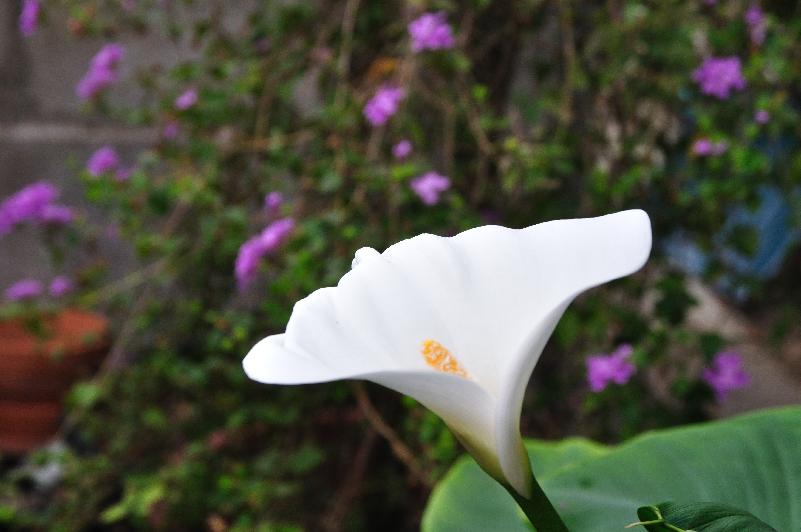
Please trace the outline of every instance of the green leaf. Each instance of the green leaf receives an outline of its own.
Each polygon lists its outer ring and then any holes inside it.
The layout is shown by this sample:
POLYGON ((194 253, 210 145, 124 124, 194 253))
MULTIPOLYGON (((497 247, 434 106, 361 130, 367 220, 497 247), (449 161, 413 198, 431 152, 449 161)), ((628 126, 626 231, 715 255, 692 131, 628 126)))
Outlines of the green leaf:
POLYGON ((637 514, 640 519, 640 525, 650 532, 688 532, 692 531, 705 532, 778 532, 749 513, 730 506, 714 503, 695 503, 685 504, 663 503, 658 505, 641 507, 637 510, 637 514))
MULTIPOLYGON (((779 531, 801 530, 801 433, 801 406, 769 410, 723 421, 648 433, 614 448, 604 448, 583 440, 571 439, 561 443, 528 442, 527 446, 534 470, 543 488, 573 532, 600 532, 622 530, 635 519, 636 509, 660 501, 672 501, 677 504, 712 501, 747 511, 779 531)), ((510 496, 470 459, 461 459, 434 490, 423 519, 423 530, 430 532, 468 531, 531 531, 510 496)))
POLYGON ((93 382, 85 382, 83 383, 79 383, 74 386, 70 394, 70 402, 76 406, 82 408, 91 408, 102 397, 103 391, 102 387, 98 384, 93 382))

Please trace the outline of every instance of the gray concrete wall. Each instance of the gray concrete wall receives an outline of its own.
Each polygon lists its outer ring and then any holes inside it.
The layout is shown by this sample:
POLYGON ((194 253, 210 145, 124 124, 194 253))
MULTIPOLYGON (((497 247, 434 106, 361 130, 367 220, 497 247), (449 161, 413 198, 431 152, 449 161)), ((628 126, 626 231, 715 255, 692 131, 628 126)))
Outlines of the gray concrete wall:
MULTIPOLYGON (((94 150, 105 144, 114 145, 125 162, 133 162, 140 151, 150 145, 157 137, 157 132, 144 128, 131 128, 91 112, 75 94, 75 86, 86 71, 92 57, 108 41, 94 38, 76 38, 67 32, 67 12, 54 10, 48 5, 47 24, 41 24, 35 34, 26 38, 19 34, 17 23, 20 0, 0 0, 0 201, 26 184, 45 179, 62 187, 64 202, 82 209, 97 221, 102 221, 90 206, 81 203, 82 195, 76 177, 76 164, 82 166, 94 150)), ((133 79, 138 71, 155 67, 167 69, 179 62, 197 56, 188 39, 177 43, 168 38, 158 24, 153 31, 137 35, 124 34, 116 38, 126 47, 126 56, 119 69, 120 80, 105 96, 114 107, 134 107, 142 96, 133 79)), ((0 238, 0 293, 12 282, 26 276, 47 278, 52 274, 35 230, 25 228, 10 235, 0 238)), ((182 3, 165 3, 161 15, 186 26, 198 19, 209 15, 218 0, 198 0, 187 6, 182 3)), ((263 6, 256 0, 231 0, 227 4, 222 24, 227 32, 240 32, 252 9, 263 6)), ((131 255, 119 252, 112 243, 110 253, 115 262, 131 262, 131 255)), ((115 270, 124 272, 129 264, 115 264, 115 270)))
MULTIPOLYGON (((51 25, 42 25, 33 36, 24 39, 17 30, 18 1, 2 0, 0 4, 0 200, 29 183, 45 178, 61 187, 63 203, 77 207, 91 218, 98 218, 91 206, 84 204, 75 173, 75 164, 82 165, 96 148, 107 143, 115 146, 126 161, 133 161, 139 151, 155 139, 155 131, 127 127, 91 113, 75 95, 75 86, 88 67, 91 58, 105 42, 97 39, 75 39, 67 34, 60 13, 50 13, 51 25)), ((0 239, 0 292, 12 282, 22 277, 48 278, 52 273, 37 231, 33 228, 23 228, 0 239)), ((186 54, 157 37, 151 35, 133 39, 123 39, 128 54, 120 69, 122 81, 109 92, 109 99, 116 104, 133 104, 140 96, 133 83, 124 83, 137 69, 152 64, 156 57, 161 64, 173 64, 186 54)), ((122 255, 111 248, 111 256, 119 260, 122 255)))

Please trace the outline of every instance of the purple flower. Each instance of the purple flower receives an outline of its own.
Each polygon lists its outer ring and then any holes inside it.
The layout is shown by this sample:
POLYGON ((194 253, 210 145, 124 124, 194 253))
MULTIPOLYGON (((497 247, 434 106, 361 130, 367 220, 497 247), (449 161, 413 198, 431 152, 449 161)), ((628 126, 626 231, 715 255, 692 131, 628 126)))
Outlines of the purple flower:
POLYGON ((26 37, 33 35, 37 28, 41 8, 39 0, 24 0, 20 15, 18 21, 19 32, 26 37))
POLYGON ((706 156, 711 154, 713 150, 713 143, 710 139, 706 138, 702 138, 695 141, 692 146, 692 152, 696 155, 702 156, 706 156))
POLYGON ((764 43, 767 28, 764 14, 761 8, 758 4, 754 3, 749 6, 744 16, 744 19, 748 28, 751 41, 756 45, 760 45, 764 43))
POLYGON ((196 88, 190 88, 186 90, 175 99, 174 104, 175 108, 179 110, 186 110, 192 107, 197 103, 198 99, 198 93, 196 88))
POLYGON ((50 297, 59 298, 73 291, 74 287, 73 283, 67 276, 58 276, 51 281, 49 288, 50 297))
POLYGON ((294 228, 296 222, 291 218, 283 218, 273 222, 265 228, 260 235, 265 253, 275 251, 285 240, 294 228))
POLYGON ((770 119, 770 115, 768 111, 764 110, 758 110, 754 116, 754 121, 758 124, 764 125, 764 124, 768 123, 770 119))
POLYGON ((454 38, 451 27, 447 22, 445 13, 441 12, 435 13, 425 13, 411 22, 408 26, 408 30, 412 40, 412 51, 417 52, 425 50, 435 50, 452 48, 455 44, 454 38))
POLYGON ((115 72, 109 70, 99 69, 90 69, 79 82, 76 88, 76 93, 82 100, 89 100, 95 97, 110 85, 117 81, 117 76, 115 72))
POLYGON ((411 141, 407 139, 403 139, 393 146, 392 152, 394 157, 398 159, 403 159, 409 156, 413 152, 413 147, 411 141))
POLYGON ((606 355, 595 355, 588 357, 586 361, 587 369, 587 378, 591 390, 596 393, 602 391, 611 383, 622 385, 628 382, 631 377, 636 373, 636 366, 629 360, 633 352, 632 346, 628 344, 623 344, 610 354, 606 355))
POLYGON ((104 230, 104 236, 109 239, 114 240, 120 238, 121 234, 120 229, 118 225, 112 223, 106 226, 104 230))
POLYGON ((693 72, 693 80, 699 84, 702 92, 705 94, 714 96, 720 99, 728 99, 732 90, 743 90, 746 85, 746 81, 742 75, 742 70, 740 58, 735 56, 717 58, 713 57, 705 59, 700 67, 693 72))
POLYGON ((166 140, 174 140, 178 135, 180 131, 180 127, 177 121, 170 121, 165 123, 162 129, 162 138, 166 140))
POLYGON ((111 43, 104 45, 101 49, 93 58, 91 62, 91 68, 111 70, 117 67, 124 57, 125 55, 125 48, 121 45, 117 43, 111 43))
POLYGON ((42 221, 42 216, 46 210, 58 196, 58 189, 50 183, 42 181, 27 186, 8 198, 0 204, 0 235, 7 234, 18 224, 27 221, 42 221))
POLYGON ((88 161, 86 168, 89 173, 95 177, 99 177, 106 173, 117 169, 120 163, 118 154, 111 146, 103 146, 94 152, 88 161))
POLYGON ((714 391, 718 402, 724 401, 729 392, 746 387, 750 384, 750 377, 743 367, 742 359, 740 354, 732 351, 724 351, 715 355, 711 365, 702 372, 702 380, 708 384, 714 391))
POLYGON ((439 201, 441 193, 450 187, 450 181, 448 177, 439 174, 433 171, 430 171, 412 180, 410 186, 415 193, 420 197, 424 204, 431 206, 436 205, 439 201))
POLYGON ((269 225, 259 234, 246 241, 240 248, 235 264, 235 275, 239 289, 244 291, 252 282, 258 273, 258 268, 263 257, 279 248, 293 229, 295 224, 293 218, 284 218, 275 221, 269 225))
POLYGON ((698 156, 718 156, 723 154, 728 148, 728 144, 724 141, 713 142, 713 141, 707 138, 700 138, 693 143, 692 148, 693 153, 698 156))
POLYGON ((76 93, 81 99, 88 100, 94 98, 107 87, 117 81, 118 76, 116 71, 119 63, 123 58, 125 54, 125 49, 120 45, 115 43, 111 43, 104 46, 94 57, 87 72, 79 82, 76 88, 76 93))
POLYGON ((397 112, 400 102, 404 99, 405 95, 404 89, 390 85, 383 85, 367 103, 363 110, 364 115, 373 126, 379 126, 385 123, 397 112))
POLYGON ((46 205, 39 214, 39 219, 42 223, 63 225, 71 223, 75 217, 72 209, 68 207, 60 205, 46 205))
POLYGON ((6 300, 14 302, 34 298, 40 296, 43 291, 42 283, 33 279, 27 279, 19 281, 7 288, 4 295, 6 300))
POLYGON ((258 268, 263 255, 263 247, 259 236, 257 235, 244 242, 239 250, 235 265, 235 275, 239 289, 243 290, 251 283, 258 273, 258 268))
POLYGON ((272 191, 265 196, 264 207, 267 212, 271 214, 276 212, 280 207, 283 203, 284 199, 282 193, 277 191, 272 191))
POLYGON ((124 182, 128 180, 135 171, 134 167, 129 166, 127 167, 118 167, 114 175, 114 179, 118 182, 124 182))

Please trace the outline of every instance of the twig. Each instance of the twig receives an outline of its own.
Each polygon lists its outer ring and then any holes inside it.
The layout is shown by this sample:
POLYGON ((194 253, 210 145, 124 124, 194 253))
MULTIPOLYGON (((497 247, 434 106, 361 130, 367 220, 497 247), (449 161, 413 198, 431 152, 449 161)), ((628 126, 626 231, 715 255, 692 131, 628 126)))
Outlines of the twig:
POLYGON ((257 139, 265 137, 265 133, 267 129, 270 105, 274 95, 274 89, 277 84, 277 80, 269 76, 269 60, 265 59, 262 63, 262 67, 264 73, 263 77, 268 78, 264 83, 259 99, 257 104, 253 138, 257 139))
POLYGON ((559 18, 563 49, 563 61, 565 65, 565 79, 562 94, 563 99, 561 103, 560 116, 564 125, 568 126, 572 120, 573 92, 575 88, 577 68, 573 16, 573 11, 568 2, 564 1, 557 2, 559 6, 559 18))
MULTIPOLYGON (((153 291, 153 285, 149 284, 143 289, 138 299, 129 313, 108 355, 102 365, 99 374, 102 375, 108 372, 120 369, 128 363, 128 358, 126 354, 126 348, 137 329, 136 317, 140 314, 149 300, 153 291)), ((177 228, 190 208, 188 203, 179 203, 174 209, 165 223, 161 234, 167 239, 177 228)))
POLYGON ((101 301, 105 301, 120 293, 133 288, 142 283, 146 282, 151 276, 160 272, 166 263, 166 259, 162 258, 140 269, 133 272, 114 282, 108 284, 84 296, 85 299, 93 304, 101 301))
POLYGON ((328 509, 322 519, 321 528, 326 532, 341 532, 344 528, 344 521, 347 516, 348 510, 361 493, 363 488, 363 482, 372 450, 378 437, 376 432, 371 430, 366 433, 349 467, 349 471, 336 495, 331 502, 328 509))
POLYGON ((404 443, 393 429, 385 422, 383 418, 374 407, 362 383, 358 382, 352 382, 351 388, 357 400, 358 405, 366 419, 373 429, 385 439, 389 444, 394 455, 405 465, 416 480, 427 487, 432 487, 433 483, 420 464, 416 459, 411 449, 404 443))
MULTIPOLYGON (((142 311, 152 292, 152 285, 147 285, 134 306, 128 314, 122 328, 94 379, 102 379, 110 373, 122 368, 129 361, 124 350, 137 328, 135 319, 142 311)), ((189 209, 190 205, 185 203, 179 203, 171 213, 161 233, 166 237, 172 234, 177 228, 189 209)), ((72 413, 65 418, 58 431, 62 434, 68 433, 76 424, 80 416, 76 413, 72 413)), ((161 270, 166 264, 166 259, 162 259, 128 276, 142 275, 146 272, 151 270, 155 273, 161 270)), ((128 278, 124 278, 120 284, 124 284, 128 278)), ((139 283, 130 283, 134 285, 139 283)))
POLYGON ((335 101, 335 107, 338 108, 342 105, 347 89, 348 74, 350 69, 350 63, 352 51, 353 35, 356 17, 360 4, 360 0, 348 0, 344 8, 341 28, 342 34, 342 39, 337 64, 338 85, 336 90, 335 101))

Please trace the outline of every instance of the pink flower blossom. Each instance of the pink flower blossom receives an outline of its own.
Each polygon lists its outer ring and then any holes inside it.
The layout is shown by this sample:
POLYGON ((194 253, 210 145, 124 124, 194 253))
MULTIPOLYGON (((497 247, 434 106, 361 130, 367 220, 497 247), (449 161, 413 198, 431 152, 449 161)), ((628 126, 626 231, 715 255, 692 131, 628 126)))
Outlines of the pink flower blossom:
POLYGON ((180 131, 180 127, 177 121, 172 120, 165 123, 162 129, 161 135, 163 139, 168 140, 174 140, 178 136, 180 131))
POLYGON ((174 104, 175 108, 182 111, 188 109, 192 107, 197 103, 198 99, 198 92, 196 88, 190 88, 186 90, 175 99, 174 104))
POLYGON ((88 161, 86 168, 89 173, 95 177, 99 177, 108 172, 116 170, 120 164, 119 156, 114 148, 107 146, 103 146, 94 152, 88 161))
POLYGON ((115 43, 111 43, 106 45, 95 55, 90 64, 89 70, 79 82, 76 88, 76 93, 81 99, 88 100, 95 97, 109 86, 117 81, 118 77, 117 70, 118 66, 125 54, 125 49, 120 45, 115 43))
POLYGON ((40 296, 43 291, 42 283, 33 279, 24 279, 15 283, 6 289, 4 296, 7 301, 16 302, 35 298, 40 296))
POLYGON ((744 18, 749 30, 749 35, 752 42, 753 43, 758 46, 764 43, 766 36, 767 27, 764 14, 758 3, 752 3, 745 13, 744 18))
POLYGON ((754 116, 754 120, 757 124, 764 125, 770 121, 770 115, 768 111, 764 110, 757 110, 754 116))
POLYGON ((407 139, 403 139, 393 146, 392 152, 394 157, 398 159, 403 159, 409 156, 413 152, 413 147, 411 141, 407 139))
POLYGON ((257 275, 259 266, 264 256, 278 249, 294 228, 296 222, 291 218, 282 218, 271 223, 259 234, 246 241, 240 248, 235 265, 235 275, 239 289, 244 290, 251 284, 257 275))
POLYGON ((125 56, 125 48, 121 45, 117 43, 110 43, 103 46, 97 54, 92 58, 91 67, 101 69, 115 69, 125 56))
POLYGON ((50 297, 59 298, 73 291, 74 287, 73 283, 67 276, 58 276, 51 281, 49 288, 50 297))
POLYGON ((728 148, 728 143, 721 141, 714 142, 707 138, 700 138, 695 141, 692 146, 692 153, 698 156, 718 156, 723 154, 728 148))
POLYGON ((433 171, 430 171, 412 180, 410 186, 422 201, 425 205, 431 206, 435 205, 439 202, 441 193, 448 189, 451 183, 448 177, 439 174, 433 171))
POLYGON ((420 52, 424 50, 434 50, 451 48, 455 45, 455 41, 451 27, 447 22, 445 13, 441 12, 435 13, 425 13, 411 22, 408 26, 408 30, 412 40, 412 50, 415 52, 420 52))
POLYGON ((705 94, 714 96, 720 99, 727 99, 733 90, 742 91, 746 85, 746 81, 742 74, 742 68, 740 58, 735 56, 717 58, 713 57, 706 59, 699 68, 694 71, 692 76, 694 80, 700 85, 701 91, 705 94))
POLYGON ((729 392, 746 387, 750 384, 750 375, 744 370, 741 354, 731 351, 724 351, 715 355, 711 365, 705 369, 702 374, 702 380, 710 386, 715 393, 717 401, 721 402, 725 400, 729 392))
POLYGON ((24 0, 18 22, 19 31, 23 36, 28 37, 32 35, 36 32, 38 24, 41 8, 39 0, 24 0))
POLYGON ((81 99, 86 100, 92 99, 98 95, 109 86, 117 81, 117 76, 115 72, 109 70, 99 69, 92 69, 80 80, 76 88, 76 93, 81 99))
POLYGON ((606 355, 595 355, 588 357, 586 361, 587 369, 587 379, 591 390, 596 393, 604 390, 609 384, 614 383, 620 385, 627 383, 636 371, 636 367, 630 360, 633 350, 632 346, 628 344, 623 344, 610 354, 606 355))
POLYGON ((121 231, 119 226, 113 223, 111 223, 105 227, 103 233, 105 237, 111 240, 115 240, 119 239, 121 235, 121 231))
POLYGON ((272 191, 265 196, 264 207, 268 214, 274 214, 280 208, 283 203, 284 199, 282 193, 278 191, 272 191))
POLYGON ((53 214, 51 208, 53 202, 59 194, 58 189, 53 185, 44 181, 40 181, 27 186, 0 203, 0 235, 6 234, 19 224, 28 221, 50 222, 53 214))
POLYGON ((130 179, 134 172, 135 168, 131 166, 124 167, 118 167, 114 174, 114 179, 118 182, 124 182, 130 179))
POLYGON ((387 122, 397 111, 400 103, 405 98, 405 92, 402 88, 390 85, 383 85, 367 103, 362 111, 364 115, 373 126, 380 126, 387 122))
POLYGON ((64 225, 71 223, 74 219, 74 214, 72 209, 68 207, 60 205, 46 205, 39 214, 39 220, 43 223, 49 224, 64 225))

